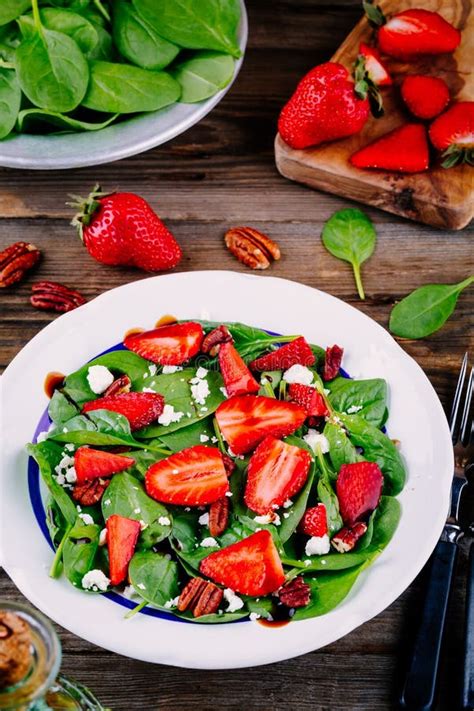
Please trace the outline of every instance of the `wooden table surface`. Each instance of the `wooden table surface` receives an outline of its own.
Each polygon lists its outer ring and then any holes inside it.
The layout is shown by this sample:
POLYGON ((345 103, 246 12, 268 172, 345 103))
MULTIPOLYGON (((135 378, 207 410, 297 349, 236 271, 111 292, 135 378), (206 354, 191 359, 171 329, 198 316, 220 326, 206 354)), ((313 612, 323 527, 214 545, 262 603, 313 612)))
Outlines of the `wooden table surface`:
MULTIPOLYGON (((314 0, 253 0, 249 2, 250 36, 248 52, 241 74, 227 97, 206 119, 173 142, 139 156, 110 165, 65 172, 31 172, 0 169, 0 249, 17 240, 29 240, 42 249, 44 257, 39 269, 25 282, 0 294, 0 368, 5 368, 11 359, 54 316, 31 309, 28 299, 32 281, 41 278, 57 280, 77 288, 90 299, 108 289, 145 276, 130 269, 102 267, 91 259, 69 225, 70 211, 65 207, 66 193, 86 193, 96 180, 105 187, 134 191, 148 198, 176 235, 185 252, 180 270, 219 269, 245 270, 225 250, 222 234, 231 225, 251 224, 273 236, 281 246, 283 258, 268 271, 272 275, 291 279, 325 290, 362 310, 386 327, 392 303, 425 282, 458 282, 474 269, 473 231, 441 232, 368 209, 378 231, 377 252, 363 269, 367 300, 359 302, 349 266, 333 258, 323 248, 319 237, 323 221, 348 202, 285 181, 274 169, 273 142, 278 111, 305 70, 330 57, 361 14, 359 0, 334 0, 328 4, 314 0)), ((59 629, 64 651, 63 670, 87 684, 115 711, 166 709, 218 709, 343 711, 395 708, 397 685, 409 634, 416 619, 424 581, 423 574, 389 609, 351 634, 324 649, 286 662, 260 668, 206 673, 148 665, 111 654, 59 629)), ((474 289, 463 294, 454 316, 440 332, 420 342, 403 342, 403 347, 424 369, 445 405, 449 405, 461 357, 469 345, 474 356, 473 321, 474 289)), ((454 709, 456 668, 459 661, 464 596, 462 575, 465 568, 467 543, 464 546, 451 607, 440 709, 454 709)), ((0 596, 20 600, 21 596, 4 573, 0 571, 0 596)))

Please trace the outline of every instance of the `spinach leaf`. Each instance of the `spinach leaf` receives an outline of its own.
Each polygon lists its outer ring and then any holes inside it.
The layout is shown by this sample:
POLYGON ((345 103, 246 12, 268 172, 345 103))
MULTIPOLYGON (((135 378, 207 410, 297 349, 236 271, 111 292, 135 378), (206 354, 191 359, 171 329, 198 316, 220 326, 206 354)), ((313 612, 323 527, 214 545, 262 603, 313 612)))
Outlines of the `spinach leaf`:
POLYGON ((196 103, 209 98, 228 85, 234 74, 234 60, 231 55, 206 51, 199 54, 176 65, 171 72, 172 76, 178 81, 181 87, 181 95, 180 102, 185 103, 196 103))
POLYGON ((311 591, 311 602, 305 607, 297 609, 292 620, 301 620, 326 614, 339 605, 348 594, 356 581, 360 573, 368 564, 371 560, 367 559, 362 564, 348 569, 319 576, 315 578, 308 577, 304 580, 309 584, 311 591))
MULTIPOLYGON (((40 15, 42 24, 46 29, 63 33, 73 39, 76 43, 81 51, 87 56, 95 49, 99 41, 98 33, 93 24, 85 17, 68 9, 63 9, 50 7, 46 7, 41 9, 40 15)), ((32 15, 25 15, 20 18, 20 25, 24 33, 28 25, 34 33, 34 20, 32 15)))
POLYGON ((339 417, 346 428, 353 443, 363 449, 363 456, 365 460, 378 463, 384 475, 384 493, 394 495, 399 494, 405 484, 406 472, 403 460, 396 446, 388 437, 375 427, 357 415, 347 415, 340 413, 339 417))
POLYGON ((340 210, 334 213, 325 224, 321 235, 324 246, 334 256, 351 264, 353 268, 355 279, 360 299, 365 299, 360 270, 361 265, 373 254, 376 242, 376 233, 372 223, 368 216, 359 209, 350 208, 340 210))
POLYGON ((355 447, 348 437, 344 429, 340 426, 328 420, 325 426, 323 433, 328 441, 329 447, 329 457, 335 472, 339 472, 342 465, 356 462, 360 458, 355 447))
POLYGON ((15 69, 3 66, 0 59, 0 139, 4 138, 10 134, 15 125, 20 108, 21 100, 21 92, 20 87, 15 69))
POLYGON ((370 549, 380 551, 385 548, 392 538, 398 526, 401 515, 401 507, 399 502, 396 498, 389 496, 382 496, 379 505, 376 510, 373 522, 373 531, 372 540, 369 547, 370 549))
POLYGON ((199 420, 179 430, 159 437, 160 443, 166 448, 174 452, 178 452, 184 449, 200 444, 213 445, 212 439, 214 436, 214 432, 211 419, 209 417, 203 420, 199 420), (202 437, 209 439, 202 442, 202 437))
POLYGON ((326 383, 326 387, 330 390, 329 399, 335 410, 349 414, 357 414, 375 426, 380 427, 384 424, 387 414, 387 382, 381 378, 366 380, 354 380, 342 377, 338 377, 332 381, 326 383))
POLYGON ((58 547, 66 532, 68 525, 63 515, 59 506, 53 497, 50 494, 46 507, 46 522, 48 529, 54 548, 58 547))
POLYGON ((77 512, 76 507, 64 488, 56 482, 54 467, 57 466, 62 458, 62 448, 58 445, 49 441, 45 441, 37 444, 28 444, 26 448, 28 454, 34 458, 38 464, 42 479, 48 490, 58 507, 65 521, 69 526, 73 526, 77 517, 77 512))
POLYGON ((164 506, 149 497, 145 491, 142 484, 132 475, 125 471, 114 476, 102 499, 101 505, 103 517, 106 521, 112 515, 116 514, 131 519, 144 522, 147 526, 141 532, 138 543, 139 549, 148 549, 164 539, 170 534, 172 525, 172 516, 164 506))
POLYGON ((166 603, 179 595, 178 580, 178 564, 164 555, 150 551, 135 552, 130 562, 128 573, 132 586, 141 597, 149 603, 164 608, 166 603))
POLYGON ((38 132, 44 133, 45 124, 52 127, 58 128, 65 132, 94 131, 100 130, 108 126, 118 118, 119 114, 113 114, 106 119, 100 122, 94 123, 77 119, 69 115, 34 108, 32 109, 25 109, 19 112, 16 124, 16 128, 17 132, 33 133, 38 132))
POLYGON ((48 414, 53 423, 57 425, 64 423, 79 414, 78 408, 66 398, 62 391, 56 390, 53 394, 48 407, 48 414))
POLYGON ((173 612, 177 617, 191 621, 198 624, 221 624, 233 622, 248 616, 248 612, 244 610, 231 613, 223 613, 219 615, 218 613, 205 615, 195 618, 191 612, 187 611, 183 612, 173 612))
POLYGON ((261 617, 265 619, 272 619, 272 613, 275 607, 274 601, 269 597, 259 598, 257 603, 257 599, 245 596, 242 596, 242 599, 244 599, 249 613, 253 612, 257 614, 261 617))
POLYGON ((154 0, 133 0, 133 4, 141 16, 156 29, 159 34, 169 41, 187 49, 211 49, 226 52, 238 58, 241 54, 237 41, 237 30, 240 18, 240 6, 238 0, 162 0, 158 3, 154 0))
POLYGON ((130 113, 156 111, 178 101, 181 92, 179 84, 170 75, 163 72, 154 72, 134 66, 103 61, 93 60, 90 65, 90 81, 81 105, 90 109, 112 113, 119 113, 126 114, 130 113))
POLYGON ((308 574, 312 572, 324 572, 328 573, 335 571, 343 570, 357 566, 366 561, 371 554, 367 552, 352 551, 344 554, 336 553, 332 553, 322 556, 315 556, 301 560, 294 559, 290 558, 282 557, 282 563, 293 567, 300 568, 304 574, 308 574), (305 564, 310 560, 310 565, 305 564))
POLYGON ((433 284, 420 287, 407 296, 393 308, 390 317, 389 328, 391 332, 397 336, 404 338, 416 339, 428 336, 440 329, 451 315, 456 307, 457 301, 462 291, 471 285, 474 281, 474 275, 457 284, 433 284))
POLYGON ((113 35, 115 43, 121 54, 132 63, 145 69, 156 70, 162 69, 172 62, 180 51, 179 47, 162 38, 149 23, 138 14, 133 6, 124 0, 119 0, 114 4, 113 27, 113 35))
POLYGON ((341 529, 343 525, 342 519, 339 512, 339 503, 335 492, 332 487, 331 480, 327 472, 327 469, 322 469, 318 460, 317 459, 320 470, 320 474, 317 484, 317 489, 318 499, 326 506, 327 519, 329 534, 331 536, 341 529))
MULTIPOLYGON (((308 477, 303 487, 293 499, 293 503, 289 508, 280 510, 281 524, 278 529, 279 537, 282 544, 286 542, 294 532, 305 512, 315 473, 315 466, 312 462, 308 475, 308 477)), ((313 459, 314 453, 304 440, 294 436, 289 436, 285 438, 285 442, 291 445, 297 446, 309 452, 313 459)))
POLYGON ((16 19, 31 7, 31 0, 3 0, 0 4, 0 26, 5 25, 16 19))
POLYGON ((82 589, 82 579, 90 570, 94 569, 96 556, 99 545, 100 526, 93 524, 86 525, 78 516, 75 524, 69 532, 64 543, 62 554, 62 558, 65 575, 73 585, 82 589))
POLYGON ((185 512, 183 509, 175 509, 173 512, 172 538, 176 541, 178 552, 190 552, 194 550, 198 541, 198 535, 199 525, 198 520, 200 513, 196 511, 185 512))

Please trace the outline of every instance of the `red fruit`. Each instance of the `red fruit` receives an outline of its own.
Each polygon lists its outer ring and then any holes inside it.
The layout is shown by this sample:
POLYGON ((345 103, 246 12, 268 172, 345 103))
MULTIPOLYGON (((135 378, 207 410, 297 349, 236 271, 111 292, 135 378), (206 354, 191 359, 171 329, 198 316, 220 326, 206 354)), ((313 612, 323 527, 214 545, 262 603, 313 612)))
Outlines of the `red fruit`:
POLYGON ((413 115, 421 119, 430 119, 442 112, 449 102, 449 90, 446 84, 442 79, 435 77, 419 75, 408 75, 403 81, 401 88, 401 94, 404 101, 413 115))
POLYGON ((306 410, 308 417, 319 417, 329 415, 323 396, 313 387, 298 383, 291 383, 288 392, 290 399, 295 402, 306 410))
POLYGON ((306 481, 311 463, 311 456, 307 451, 295 446, 283 442, 269 435, 259 445, 250 459, 244 498, 248 508, 259 514, 267 514, 280 506, 299 491, 306 481))
POLYGON ((285 582, 285 576, 278 552, 271 536, 268 530, 261 530, 238 542, 211 554, 202 560, 200 564, 200 572, 212 580, 241 594, 253 596, 264 596, 277 590, 285 582))
POLYGON ((293 148, 300 149, 318 145, 322 143, 358 133, 364 126, 369 116, 369 103, 367 99, 361 99, 355 94, 354 85, 346 68, 339 63, 327 62, 312 69, 299 83, 293 95, 281 111, 278 123, 278 130, 284 141, 293 148))
POLYGON ((323 372, 323 381, 330 381, 339 375, 344 350, 336 344, 326 348, 323 372))
POLYGON ((377 86, 387 86, 392 84, 392 80, 388 71, 382 60, 378 51, 374 48, 360 42, 359 53, 364 58, 365 70, 369 79, 377 86))
POLYGON ((325 504, 319 503, 315 506, 307 509, 299 526, 300 530, 305 534, 309 536, 321 537, 328 534, 327 516, 325 504))
POLYGON ((100 409, 104 409, 118 413, 126 417, 129 422, 132 431, 140 429, 156 421, 163 411, 164 405, 164 399, 162 395, 153 393, 135 392, 130 392, 107 396, 88 402, 83 407, 81 411, 85 413, 100 409))
POLYGON ((236 349, 231 342, 221 344, 218 355, 220 369, 224 380, 226 391, 229 396, 240 395, 257 392, 260 387, 236 349))
POLYGON ((429 135, 432 143, 438 150, 443 151, 444 162, 442 164, 445 168, 451 167, 459 162, 465 162, 474 166, 474 101, 456 103, 432 123, 429 129, 429 135))
POLYGON ((145 477, 145 485, 147 493, 154 499, 161 502, 185 506, 199 506, 212 503, 223 497, 229 489, 228 479, 220 451, 216 448, 198 445, 183 450, 152 465, 148 470, 145 477))
POLYGON ((162 365, 180 365, 194 356, 199 352, 204 335, 201 324, 192 322, 188 322, 161 327, 153 330, 130 335, 125 338, 124 344, 128 349, 153 362, 162 365))
POLYGON ((80 209, 73 221, 89 253, 99 262, 110 265, 124 265, 135 266, 148 271, 159 271, 174 268, 179 262, 182 255, 181 249, 171 233, 144 199, 132 193, 102 193, 98 184, 86 200, 79 198, 71 205, 80 209))
POLYGON ((359 150, 350 157, 351 164, 359 168, 373 168, 406 173, 414 173, 426 170, 429 166, 429 152, 425 126, 421 124, 406 124, 388 133, 359 150))
POLYGON ((111 585, 116 586, 123 582, 127 576, 129 563, 134 553, 138 537, 141 529, 139 521, 133 520, 114 514, 107 519, 106 526, 107 535, 106 537, 109 555, 109 573, 111 585))
POLYGON ((248 396, 235 396, 220 404, 216 412, 217 421, 222 434, 235 454, 244 454, 255 448, 266 436, 283 437, 290 434, 303 424, 307 416, 305 409, 295 404, 262 396, 246 395, 248 396))
POLYGON ((461 33, 437 13, 421 9, 407 9, 393 16, 383 25, 378 29, 378 44, 382 53, 401 59, 407 59, 421 55, 434 55, 453 52, 461 42, 461 33))
POLYGON ((294 340, 282 346, 278 349, 266 355, 262 356, 250 363, 250 368, 257 371, 278 370, 285 370, 296 364, 300 364, 306 366, 312 366, 315 362, 315 357, 309 345, 304 337, 299 337, 294 340))
POLYGON ((383 485, 383 476, 378 464, 365 461, 342 465, 337 478, 336 489, 341 515, 345 524, 350 526, 375 509, 379 502, 383 485))
POLYGON ((76 473, 78 483, 83 483, 98 478, 107 477, 119 472, 123 471, 133 465, 136 462, 133 458, 87 447, 81 447, 74 453, 74 466, 76 473))

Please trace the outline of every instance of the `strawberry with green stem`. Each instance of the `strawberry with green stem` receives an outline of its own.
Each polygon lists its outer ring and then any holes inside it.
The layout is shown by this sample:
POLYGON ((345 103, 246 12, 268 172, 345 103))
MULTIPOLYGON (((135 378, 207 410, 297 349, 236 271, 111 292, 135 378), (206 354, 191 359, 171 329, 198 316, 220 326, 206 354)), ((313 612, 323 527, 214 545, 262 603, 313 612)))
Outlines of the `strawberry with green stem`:
POLYGON ((442 152, 443 161, 441 167, 448 168, 464 163, 474 166, 474 101, 465 101, 454 104, 434 121, 429 128, 429 135, 431 142, 435 148, 442 152))

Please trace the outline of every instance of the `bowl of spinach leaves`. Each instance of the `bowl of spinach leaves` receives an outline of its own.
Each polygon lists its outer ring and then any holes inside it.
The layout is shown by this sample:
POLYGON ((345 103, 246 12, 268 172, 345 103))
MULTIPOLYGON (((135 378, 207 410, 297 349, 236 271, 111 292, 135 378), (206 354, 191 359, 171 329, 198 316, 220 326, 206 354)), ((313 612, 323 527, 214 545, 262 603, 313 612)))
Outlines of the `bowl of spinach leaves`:
POLYGON ((243 0, 162 0, 158 3, 153 0, 2 0, 0 7, 0 166, 35 169, 62 169, 106 163, 142 152, 172 139, 199 121, 221 100, 240 70, 247 41, 247 17, 243 0))

